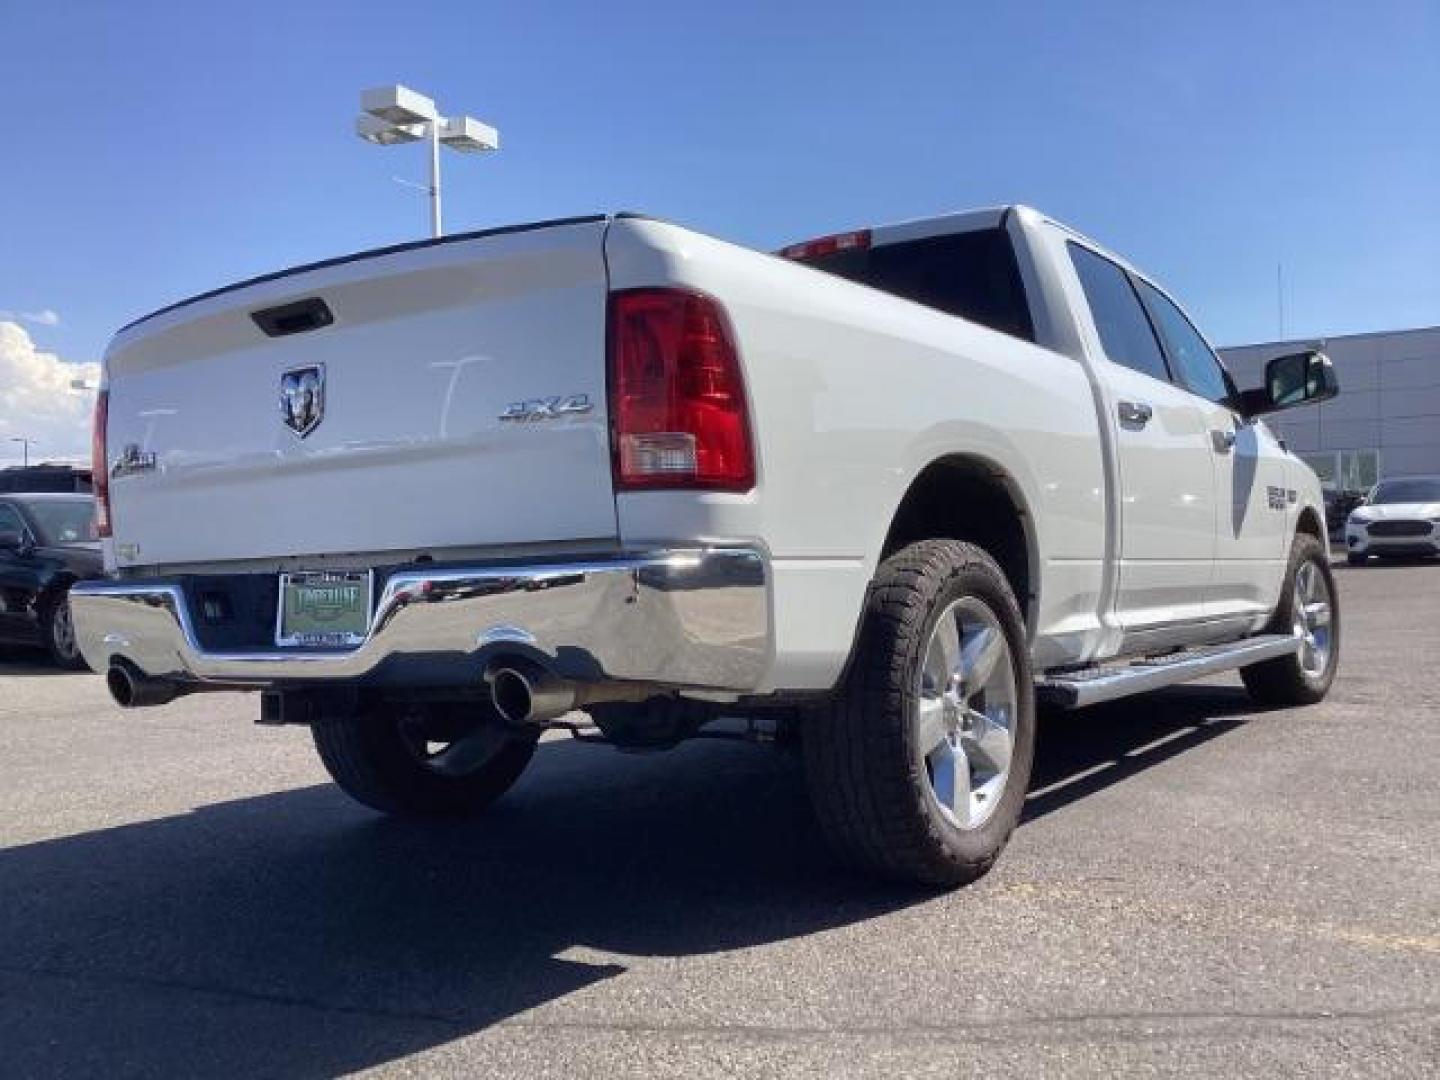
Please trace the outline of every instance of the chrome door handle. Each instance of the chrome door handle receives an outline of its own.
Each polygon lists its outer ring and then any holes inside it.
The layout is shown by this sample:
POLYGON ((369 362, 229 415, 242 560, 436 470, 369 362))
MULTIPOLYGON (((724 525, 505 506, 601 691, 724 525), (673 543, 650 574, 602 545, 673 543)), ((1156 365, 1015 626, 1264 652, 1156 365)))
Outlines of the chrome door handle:
POLYGON ((1120 421, 1123 425, 1138 427, 1144 427, 1153 417, 1153 407, 1145 402, 1122 401, 1118 402, 1118 414, 1120 421))
POLYGON ((1211 430, 1213 448, 1217 453, 1226 454, 1230 452, 1236 443, 1236 433, 1232 430, 1211 430))

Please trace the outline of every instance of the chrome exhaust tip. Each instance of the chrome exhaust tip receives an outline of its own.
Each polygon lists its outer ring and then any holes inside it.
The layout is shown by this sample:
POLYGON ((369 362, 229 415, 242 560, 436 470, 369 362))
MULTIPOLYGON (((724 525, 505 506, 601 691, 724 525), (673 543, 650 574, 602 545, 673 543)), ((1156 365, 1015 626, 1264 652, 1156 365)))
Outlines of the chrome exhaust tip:
POLYGON ((575 684, 559 678, 532 661, 517 659, 489 667, 485 675, 495 707, 505 721, 513 725, 542 724, 561 717, 576 708, 580 697, 575 684))
POLYGON ((607 701, 642 701, 654 695, 655 689, 639 683, 596 682, 584 683, 562 679, 543 665, 522 657, 508 657, 485 668, 485 682, 490 686, 490 698, 503 721, 516 725, 545 725, 577 709, 607 701))
POLYGON ((174 700, 181 692, 174 683, 148 678, 124 663, 114 663, 109 668, 105 677, 106 685, 115 703, 123 708, 132 708, 162 705, 174 700))

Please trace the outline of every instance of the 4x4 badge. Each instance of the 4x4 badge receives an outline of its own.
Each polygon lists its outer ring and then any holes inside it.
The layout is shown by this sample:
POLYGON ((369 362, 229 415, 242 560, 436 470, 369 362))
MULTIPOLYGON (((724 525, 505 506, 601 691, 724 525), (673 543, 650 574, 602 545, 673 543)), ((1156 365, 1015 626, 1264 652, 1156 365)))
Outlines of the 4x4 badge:
POLYGON ((527 422, 557 419, 563 416, 588 413, 594 408, 587 394, 580 393, 566 396, 556 396, 515 402, 508 405, 498 418, 502 421, 527 422))
POLYGON ((280 390, 280 409, 283 422, 303 438, 316 428, 323 418, 325 393, 325 373, 323 363, 288 370, 282 374, 280 390))

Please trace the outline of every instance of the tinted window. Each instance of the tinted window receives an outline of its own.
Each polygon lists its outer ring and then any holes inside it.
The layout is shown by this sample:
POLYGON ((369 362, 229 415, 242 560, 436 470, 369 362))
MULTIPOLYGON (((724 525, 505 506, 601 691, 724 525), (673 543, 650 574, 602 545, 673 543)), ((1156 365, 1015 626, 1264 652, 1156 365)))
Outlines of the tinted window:
POLYGON ((1003 229, 994 228, 841 251, 807 260, 809 265, 1026 340, 1034 341, 1033 325, 1011 240, 1003 229))
POLYGON ((24 521, 16 510, 8 504, 0 504, 0 533, 22 533, 26 531, 24 521))
POLYGON ((1144 310, 1126 274, 1119 266, 1081 246, 1071 243, 1069 249, 1072 262, 1079 278, 1106 355, 1112 361, 1161 380, 1168 380, 1169 375, 1161 348, 1144 310))
POLYGON ((1230 396, 1230 388, 1219 360, 1182 312, 1165 296, 1149 284, 1141 281, 1140 288, 1179 378, 1189 390, 1213 402, 1222 402, 1230 396))
POLYGON ((1370 501, 1375 504, 1440 502, 1440 479, 1424 478, 1391 480, 1383 482, 1376 487, 1370 501))
POLYGON ((97 537, 94 521, 94 504, 90 498, 34 501, 28 503, 30 513, 37 525, 43 541, 48 544, 68 544, 95 541, 97 537))

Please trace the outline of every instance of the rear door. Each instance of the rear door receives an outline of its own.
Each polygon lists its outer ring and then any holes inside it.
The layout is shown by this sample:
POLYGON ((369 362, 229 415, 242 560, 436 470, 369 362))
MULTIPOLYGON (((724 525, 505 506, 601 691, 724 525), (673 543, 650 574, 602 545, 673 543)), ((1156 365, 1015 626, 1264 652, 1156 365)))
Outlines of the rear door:
POLYGON ((1096 345, 1108 361, 1098 365, 1112 423, 1116 428, 1121 507, 1116 615, 1125 631, 1147 630, 1203 619, 1214 556, 1215 488, 1205 417, 1194 395, 1174 385, 1161 344, 1128 274, 1120 266, 1082 243, 1068 242, 1069 253, 1087 302, 1096 345))
POLYGON ((114 549, 119 565, 185 564, 374 552, 442 552, 539 544, 612 542, 617 532, 610 466, 605 377, 606 272, 601 218, 447 240, 338 261, 232 289, 152 317, 118 336, 106 358, 109 399, 108 452, 113 469, 114 549))
POLYGON ((1206 603, 1208 617, 1262 616, 1275 605, 1288 556, 1289 499, 1283 450, 1265 425, 1246 422, 1229 404, 1235 388, 1213 350, 1175 303, 1148 282, 1139 281, 1139 290, 1157 328, 1178 381, 1184 385, 1203 414, 1216 489, 1215 563, 1206 603))

